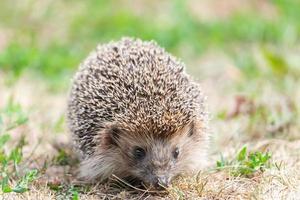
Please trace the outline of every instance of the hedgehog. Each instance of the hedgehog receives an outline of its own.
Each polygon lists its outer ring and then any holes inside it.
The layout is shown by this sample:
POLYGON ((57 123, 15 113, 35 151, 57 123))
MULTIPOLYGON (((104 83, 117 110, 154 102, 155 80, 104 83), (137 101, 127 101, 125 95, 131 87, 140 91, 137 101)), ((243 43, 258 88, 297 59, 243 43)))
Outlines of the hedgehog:
POLYGON ((87 181, 105 182, 113 175, 123 179, 131 177, 149 186, 160 187, 167 187, 174 178, 183 174, 194 174, 204 169, 207 163, 207 153, 209 137, 207 124, 208 118, 205 103, 205 98, 199 85, 185 71, 185 65, 179 60, 167 52, 154 41, 143 41, 139 39, 127 37, 98 46, 80 65, 74 77, 68 101, 67 115, 69 128, 74 140, 74 146, 80 157, 79 177, 87 181))

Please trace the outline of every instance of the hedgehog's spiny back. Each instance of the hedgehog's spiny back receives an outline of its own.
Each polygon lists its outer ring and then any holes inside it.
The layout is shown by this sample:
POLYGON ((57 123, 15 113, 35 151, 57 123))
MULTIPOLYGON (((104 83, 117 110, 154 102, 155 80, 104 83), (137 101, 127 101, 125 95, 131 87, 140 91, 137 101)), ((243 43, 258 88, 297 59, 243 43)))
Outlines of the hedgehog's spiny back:
POLYGON ((97 140, 94 139, 98 132, 105 127, 107 123, 115 123, 133 134, 155 134, 159 135, 172 133, 184 126, 196 115, 204 117, 203 98, 196 84, 190 81, 188 76, 183 71, 183 64, 152 42, 144 42, 127 38, 118 42, 114 42, 98 47, 96 51, 91 53, 89 57, 81 64, 80 69, 75 76, 73 88, 72 87, 69 103, 69 119, 71 131, 73 132, 81 150, 88 154, 93 153, 93 149, 97 144, 97 140))

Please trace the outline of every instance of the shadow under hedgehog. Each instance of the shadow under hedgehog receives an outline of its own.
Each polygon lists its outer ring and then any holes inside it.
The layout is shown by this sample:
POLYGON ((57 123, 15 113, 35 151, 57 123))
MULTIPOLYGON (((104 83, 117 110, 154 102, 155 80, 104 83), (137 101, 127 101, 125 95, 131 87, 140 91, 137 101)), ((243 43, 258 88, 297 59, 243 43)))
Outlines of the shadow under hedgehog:
POLYGON ((168 186, 171 180, 178 175, 183 173, 191 174, 196 173, 206 165, 206 152, 208 148, 208 141, 209 135, 207 129, 208 117, 205 106, 205 99, 197 83, 192 80, 184 71, 184 64, 161 48, 154 41, 143 41, 139 39, 124 38, 119 41, 99 46, 84 60, 74 78, 68 102, 68 124, 75 142, 75 147, 79 152, 81 161, 80 166, 80 177, 88 181, 105 181, 113 174, 121 178, 134 177, 147 185, 156 187, 163 186, 168 186))

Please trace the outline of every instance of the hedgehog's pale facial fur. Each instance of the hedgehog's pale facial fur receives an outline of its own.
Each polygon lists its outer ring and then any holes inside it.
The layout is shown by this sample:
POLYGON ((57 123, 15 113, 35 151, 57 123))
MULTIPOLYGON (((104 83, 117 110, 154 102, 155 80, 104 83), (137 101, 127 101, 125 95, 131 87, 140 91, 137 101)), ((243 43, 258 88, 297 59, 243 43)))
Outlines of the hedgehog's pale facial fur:
POLYGON ((69 100, 68 111, 68 123, 74 138, 76 148, 81 156, 80 176, 91 181, 98 180, 102 181, 114 174, 120 177, 134 176, 149 184, 155 184, 159 178, 161 183, 167 183, 173 177, 181 173, 198 172, 204 165, 208 139, 207 126, 207 115, 204 103, 204 97, 199 87, 184 71, 184 64, 168 53, 154 42, 145 42, 138 39, 125 38, 119 41, 100 46, 82 63, 74 78, 69 100))
POLYGON ((167 186, 173 178, 182 173, 193 173, 206 166, 207 135, 204 130, 202 121, 195 120, 177 132, 172 134, 165 138, 161 137, 154 138, 153 135, 143 134, 131 134, 121 129, 116 125, 109 125, 102 134, 101 144, 98 150, 99 155, 93 157, 82 163, 81 170, 81 176, 87 179, 92 180, 97 177, 101 180, 107 179, 113 174, 121 178, 131 177, 136 178, 142 181, 147 185, 154 186, 167 186))
POLYGON ((159 185, 164 186, 168 186, 171 180, 178 175, 185 172, 192 172, 199 169, 201 167, 205 166, 206 162, 204 154, 205 144, 206 137, 200 132, 202 130, 200 126, 197 122, 193 122, 176 133, 166 138, 159 137, 157 138, 148 137, 134 138, 119 138, 120 143, 118 144, 122 152, 123 166, 120 172, 116 171, 116 174, 124 175, 125 174, 135 177, 141 180, 145 183, 156 187, 159 185))

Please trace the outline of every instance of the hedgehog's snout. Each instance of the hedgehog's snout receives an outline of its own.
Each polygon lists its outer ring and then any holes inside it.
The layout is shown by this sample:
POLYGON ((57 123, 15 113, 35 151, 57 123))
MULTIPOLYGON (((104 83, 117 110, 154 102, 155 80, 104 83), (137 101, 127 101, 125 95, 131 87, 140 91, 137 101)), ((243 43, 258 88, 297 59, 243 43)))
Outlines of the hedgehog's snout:
POLYGON ((165 189, 170 185, 172 177, 167 174, 161 175, 149 174, 143 178, 142 182, 147 186, 151 188, 153 188, 157 190, 161 190, 165 189))
POLYGON ((167 188, 170 184, 173 177, 172 172, 171 174, 170 169, 168 170, 161 170, 161 168, 158 172, 152 165, 150 171, 148 167, 148 170, 144 171, 140 171, 140 173, 138 176, 141 181, 151 188, 160 189, 158 190, 167 188))
POLYGON ((156 176, 154 177, 152 185, 157 189, 162 189, 168 187, 170 183, 170 178, 166 175, 162 175, 164 176, 156 176))

